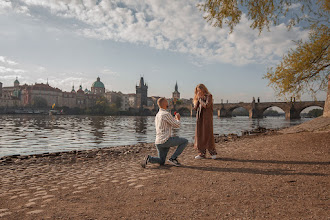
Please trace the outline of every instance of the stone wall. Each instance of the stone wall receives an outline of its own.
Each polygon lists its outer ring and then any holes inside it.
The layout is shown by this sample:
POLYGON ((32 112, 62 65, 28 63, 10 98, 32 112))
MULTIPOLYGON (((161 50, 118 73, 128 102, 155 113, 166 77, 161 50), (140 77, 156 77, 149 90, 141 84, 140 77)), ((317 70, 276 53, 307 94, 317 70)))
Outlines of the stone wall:
POLYGON ((329 74, 328 85, 327 98, 325 104, 323 116, 326 117, 330 117, 330 76, 329 74))

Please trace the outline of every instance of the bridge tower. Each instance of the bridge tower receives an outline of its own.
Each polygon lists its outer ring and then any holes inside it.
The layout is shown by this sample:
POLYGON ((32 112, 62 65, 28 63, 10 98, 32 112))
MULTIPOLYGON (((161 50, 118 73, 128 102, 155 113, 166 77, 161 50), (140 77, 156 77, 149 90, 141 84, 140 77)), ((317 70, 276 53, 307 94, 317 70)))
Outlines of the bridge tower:
POLYGON ((256 103, 255 99, 253 96, 253 100, 251 104, 251 108, 249 110, 249 118, 263 118, 263 111, 258 108, 258 104, 260 103, 260 100, 258 96, 258 103, 256 103))
POLYGON ((286 110, 285 111, 285 118, 289 120, 292 119, 300 119, 300 111, 298 111, 295 107, 295 100, 294 98, 292 102, 292 98, 290 102, 291 103, 287 103, 291 106, 286 110))

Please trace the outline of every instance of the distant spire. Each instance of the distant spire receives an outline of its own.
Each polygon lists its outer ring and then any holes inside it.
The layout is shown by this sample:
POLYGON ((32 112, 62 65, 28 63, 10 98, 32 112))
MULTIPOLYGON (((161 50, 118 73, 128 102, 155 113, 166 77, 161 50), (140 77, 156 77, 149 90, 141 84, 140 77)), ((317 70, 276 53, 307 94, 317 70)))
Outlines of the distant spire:
POLYGON ((142 76, 140 79, 140 87, 145 85, 144 80, 144 78, 142 76))
POLYGON ((178 92, 178 89, 177 80, 175 86, 175 91, 178 92))
POLYGON ((48 81, 48 77, 47 80, 47 86, 49 84, 48 81))

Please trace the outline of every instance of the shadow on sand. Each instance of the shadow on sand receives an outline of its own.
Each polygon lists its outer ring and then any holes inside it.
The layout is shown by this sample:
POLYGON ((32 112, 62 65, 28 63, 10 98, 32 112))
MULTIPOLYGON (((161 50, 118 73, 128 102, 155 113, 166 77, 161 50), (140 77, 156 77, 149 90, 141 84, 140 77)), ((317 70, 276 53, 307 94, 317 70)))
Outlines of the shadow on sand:
MULTIPOLYGON (((222 172, 229 173, 246 173, 250 174, 273 175, 286 175, 291 176, 295 175, 316 176, 328 176, 328 174, 322 173, 295 172, 295 170, 285 169, 268 169, 246 168, 233 168, 213 167, 205 164, 205 166, 201 166, 183 165, 177 168, 190 169, 204 171, 222 172)), ((305 161, 289 161, 267 160, 252 160, 246 159, 224 158, 218 158, 215 160, 220 161, 238 162, 247 163, 257 163, 282 164, 305 165, 330 165, 330 162, 305 161)), ((174 166, 166 164, 164 165, 153 167, 149 167, 152 169, 169 170, 174 166)))
POLYGON ((254 160, 244 159, 226 158, 217 158, 216 160, 234 162, 251 163, 263 163, 280 164, 288 164, 305 165, 330 165, 330 161, 326 162, 310 161, 287 161, 269 160, 254 160))
POLYGON ((246 168, 229 168, 213 167, 187 166, 180 166, 183 168, 188 169, 192 169, 204 171, 222 172, 233 173, 245 173, 252 174, 271 175, 286 175, 291 176, 296 175, 315 176, 328 176, 327 174, 321 173, 313 173, 295 172, 294 170, 282 169, 266 169, 246 168))

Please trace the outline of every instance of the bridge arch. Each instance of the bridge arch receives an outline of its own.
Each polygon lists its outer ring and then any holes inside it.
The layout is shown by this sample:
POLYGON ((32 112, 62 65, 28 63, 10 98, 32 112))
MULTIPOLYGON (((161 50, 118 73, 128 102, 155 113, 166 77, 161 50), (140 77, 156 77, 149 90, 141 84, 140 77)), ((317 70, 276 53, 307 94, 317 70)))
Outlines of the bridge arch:
POLYGON ((273 103, 272 104, 266 105, 261 108, 262 113, 264 113, 267 109, 276 107, 277 108, 281 109, 283 112, 287 112, 286 111, 288 107, 286 106, 281 105, 277 105, 273 103))
POLYGON ((244 106, 236 105, 234 106, 232 106, 228 108, 220 107, 216 109, 217 112, 219 117, 232 117, 233 115, 233 111, 236 109, 240 108, 245 109, 249 114, 249 109, 244 106))
POLYGON ((312 106, 305 107, 299 110, 299 115, 302 116, 303 114, 303 112, 307 114, 310 110, 317 109, 319 109, 323 111, 324 110, 323 106, 315 105, 310 105, 312 106))
POLYGON ((232 117, 233 116, 249 116, 249 110, 246 108, 242 106, 237 106, 239 107, 235 107, 231 109, 229 109, 229 111, 232 117))
POLYGON ((273 112, 269 112, 270 115, 268 115, 268 116, 279 116, 282 114, 282 115, 285 114, 285 109, 277 106, 276 105, 272 105, 272 106, 265 108, 266 107, 262 108, 261 112, 262 110, 262 114, 265 118, 266 115, 267 117, 267 113, 268 110, 271 110, 276 111, 272 113, 273 112), (275 112, 278 112, 278 114, 274 114, 275 112))

